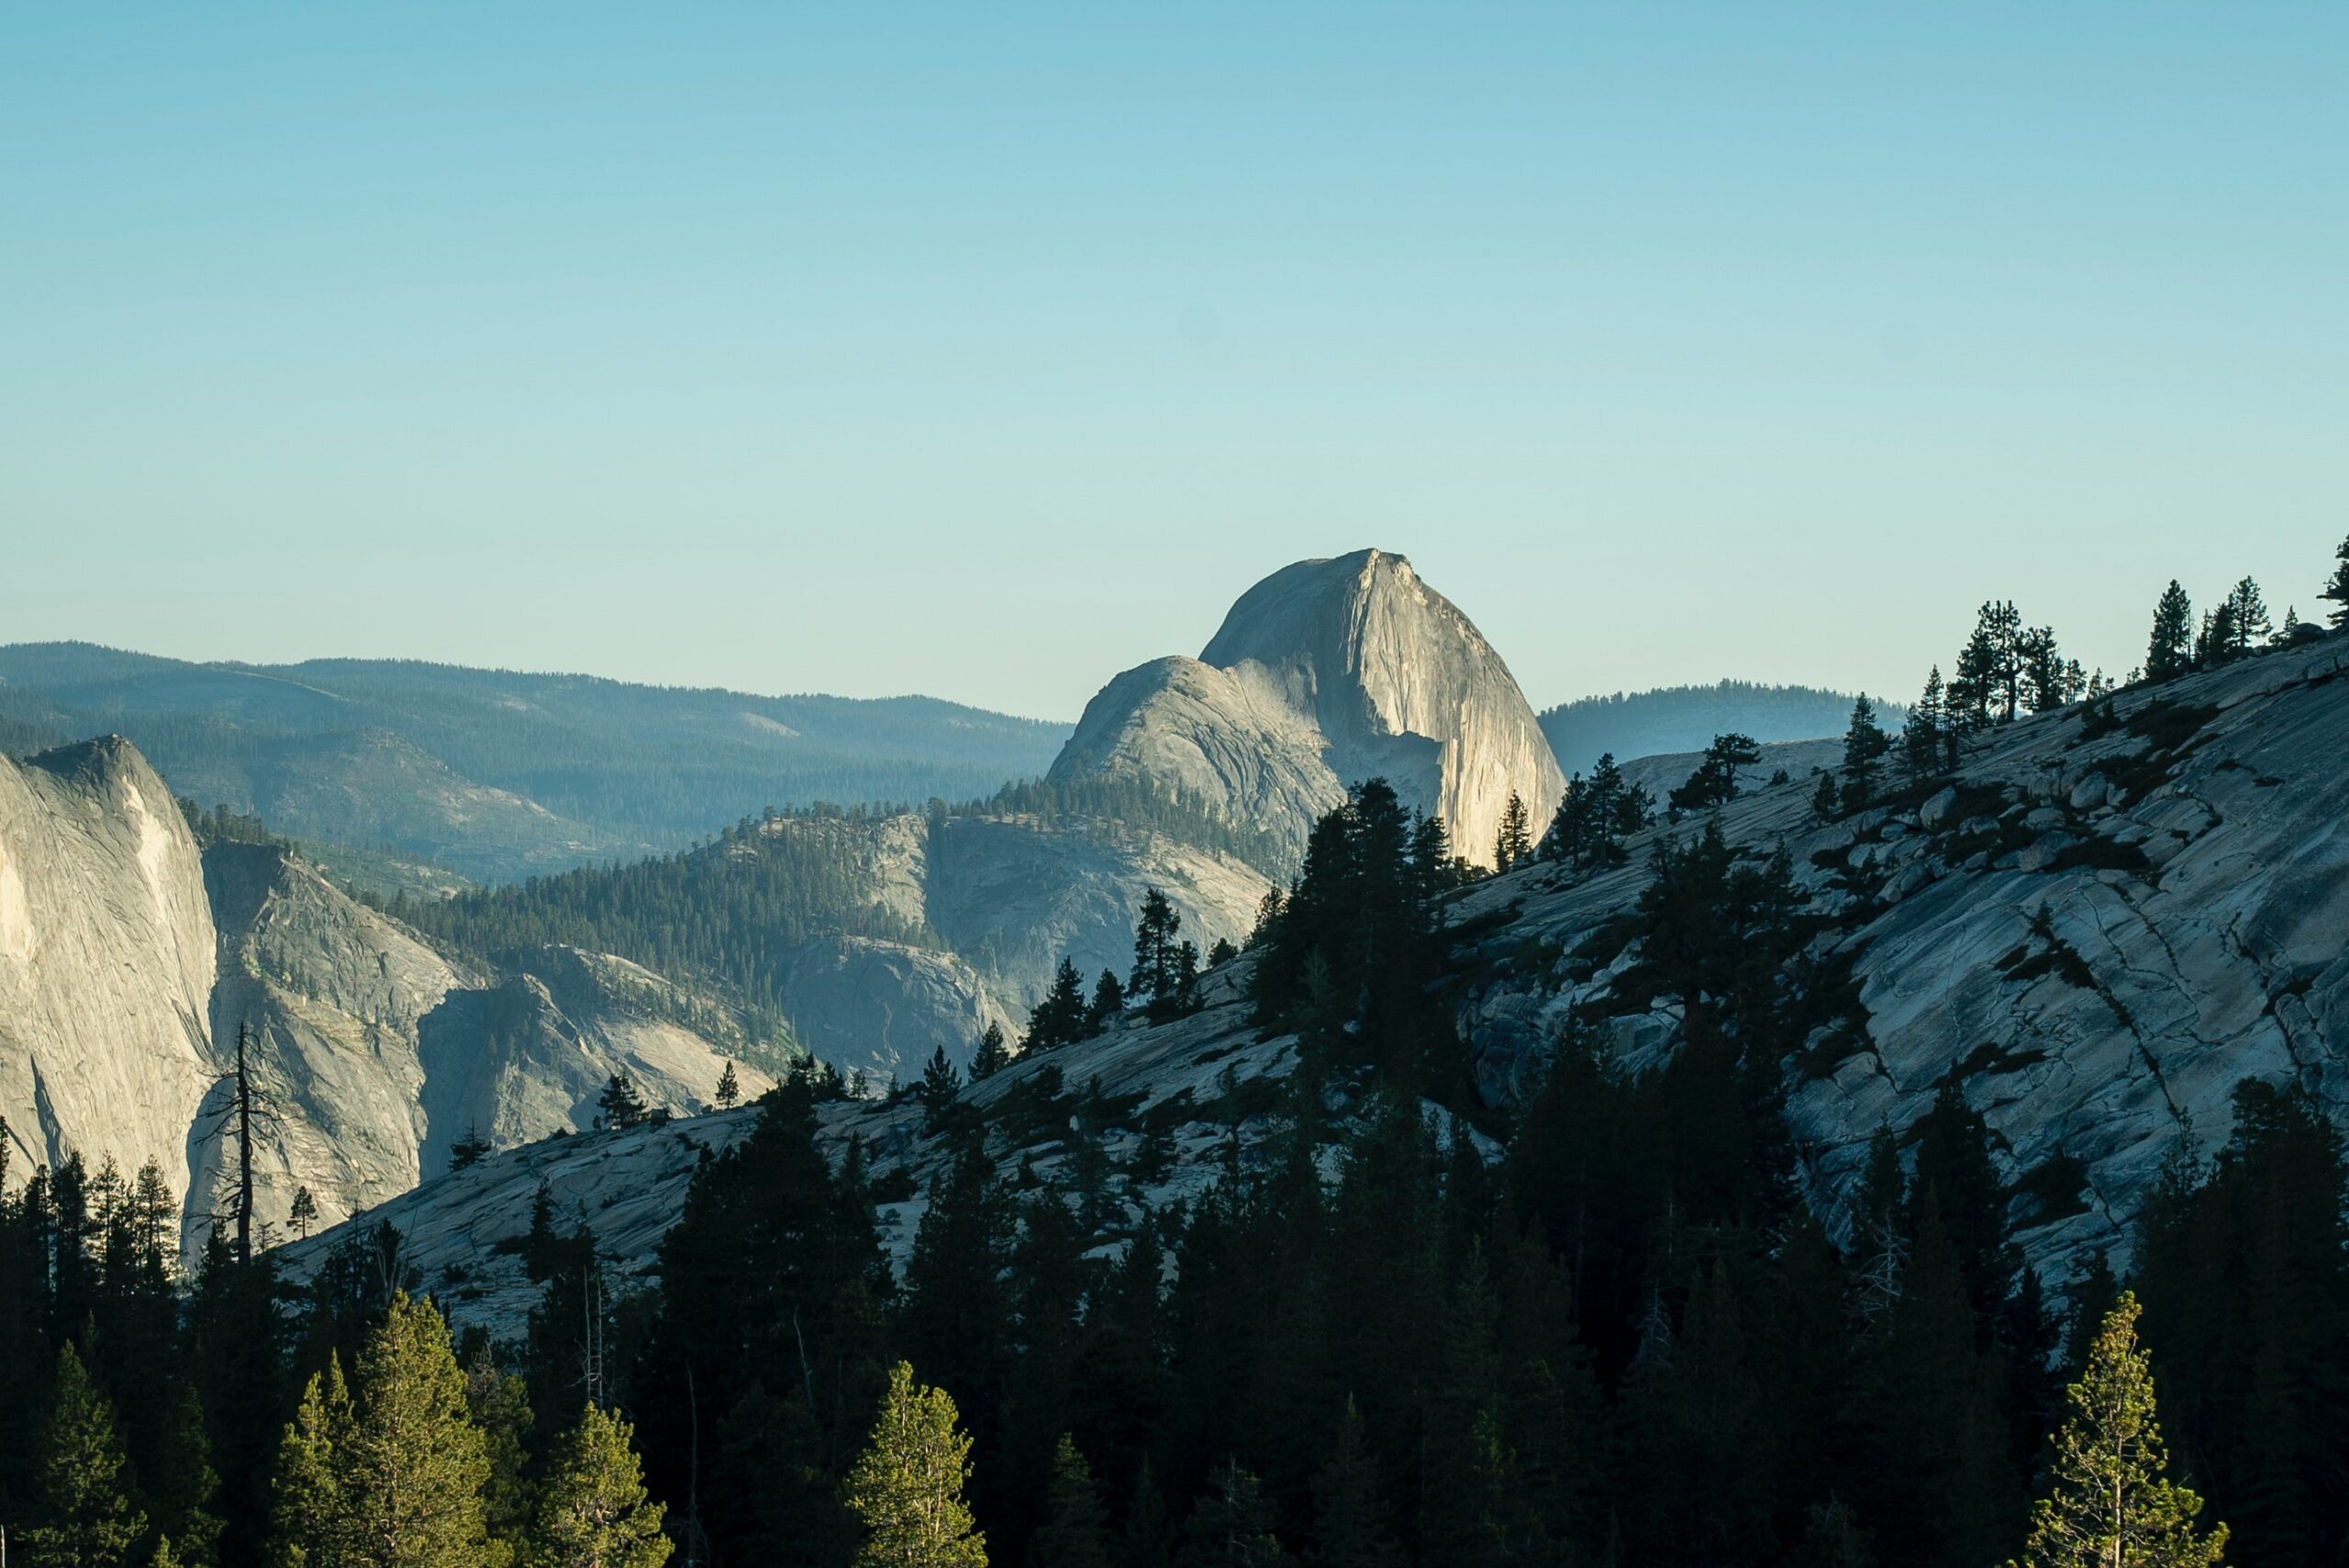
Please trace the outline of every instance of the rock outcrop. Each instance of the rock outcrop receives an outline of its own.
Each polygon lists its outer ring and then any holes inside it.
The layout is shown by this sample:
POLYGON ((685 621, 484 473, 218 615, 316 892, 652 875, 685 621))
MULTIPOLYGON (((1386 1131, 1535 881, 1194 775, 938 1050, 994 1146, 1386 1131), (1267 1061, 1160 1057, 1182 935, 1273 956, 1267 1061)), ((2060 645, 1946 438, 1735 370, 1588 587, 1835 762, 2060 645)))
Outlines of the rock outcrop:
POLYGON ((35 1167, 78 1154, 95 1166, 111 1157, 128 1173, 152 1160, 175 1192, 187 1190, 189 1128, 217 1069, 206 1018, 216 963, 215 937, 197 848, 168 789, 132 747, 112 737, 49 751, 21 763, 0 757, 0 1116, 6 1119, 7 1181, 21 1184, 35 1167))
MULTIPOLYGON (((220 934, 219 977, 210 997, 211 1034, 225 1058, 242 1029, 249 1037, 249 1066, 270 1107, 255 1142, 256 1219, 283 1227, 297 1189, 307 1186, 327 1222, 415 1185, 426 1126, 420 1098, 426 1074, 417 1051, 417 1025, 452 992, 486 978, 461 969, 396 923, 352 901, 299 857, 278 846, 217 841, 203 851, 205 883, 220 934)), ((228 1085, 215 1088, 188 1140, 192 1175, 184 1212, 188 1241, 197 1240, 211 1214, 228 1207, 236 1161, 227 1120, 228 1085)))
POLYGON ((870 938, 847 935, 804 943, 785 978, 793 1040, 818 1058, 875 1083, 912 1081, 934 1051, 942 1048, 957 1068, 965 1067, 990 1023, 1016 1040, 1025 1022, 1025 1013, 1002 998, 1015 988, 993 986, 955 953, 870 938))
POLYGON ((1007 1003, 1024 1010, 1041 997, 1061 957, 1070 957, 1088 984, 1104 968, 1124 976, 1132 964, 1133 918, 1148 887, 1160 887, 1183 918, 1183 935, 1205 952, 1219 940, 1243 942, 1272 883, 1263 873, 1228 854, 1180 842, 1165 836, 1108 823, 1054 827, 1016 818, 957 817, 944 823, 930 845, 929 922, 1007 1003))
MULTIPOLYGON (((616 957, 551 946, 517 956, 507 975, 486 989, 454 991, 418 1023, 417 1054, 425 1071, 418 1101, 424 1125, 421 1157, 429 1169, 441 1168, 457 1140, 476 1138, 502 1149, 595 1125, 598 1098, 616 1073, 630 1078, 650 1109, 689 1115, 709 1105, 728 1061, 748 1037, 739 1019, 720 1005, 689 995, 651 971, 616 957)), ((738 1084, 745 1098, 754 1098, 774 1082, 764 1073, 738 1062, 738 1084)))
MULTIPOLYGON (((1990 1123, 2028 1251, 2055 1279, 2092 1247, 2122 1247, 2150 1184, 2188 1129, 2206 1156, 2231 1134, 2233 1086, 2246 1077, 2299 1085, 2349 1121, 2349 638, 2338 637, 2118 696, 2108 719, 2076 707, 1995 729, 1972 749, 1953 785, 1929 797, 1821 824, 1810 812, 1811 778, 1751 792, 1720 813, 1726 836, 1760 852, 1783 842, 1815 912, 1831 922, 1817 951, 1851 961, 1865 1029, 1858 1045, 1788 1066, 1788 1112, 1814 1201, 1838 1225, 1876 1127, 1908 1127, 1950 1075, 1990 1123)), ((1564 957, 1536 973, 1501 963, 1462 1017, 1486 1094, 1506 1101, 1536 1079, 1570 1007, 1606 1007, 1609 960, 1584 952, 1598 973, 1576 984, 1564 957)), ((1464 903, 1463 917, 1506 909, 1515 950, 1570 953, 1633 902, 1647 880, 1645 841, 1634 840, 1624 869, 1576 881, 1543 867, 1484 884, 1464 903)), ((1615 1019, 1613 1035, 1629 1065, 1641 1066, 1673 1038, 1668 1014, 1615 1019)))
POLYGON ((1533 714, 1499 656, 1455 606, 1422 582, 1404 558, 1372 549, 1337 559, 1297 562, 1243 594, 1198 659, 1164 658, 1119 675, 1092 701, 1052 772, 1057 781, 1095 774, 1141 778, 1201 797, 1236 819, 1267 829, 1299 850, 1314 818, 1341 799, 1347 784, 1383 774, 1410 805, 1444 816, 1462 853, 1488 862, 1508 796, 1520 795, 1539 826, 1563 791, 1564 780, 1533 714))

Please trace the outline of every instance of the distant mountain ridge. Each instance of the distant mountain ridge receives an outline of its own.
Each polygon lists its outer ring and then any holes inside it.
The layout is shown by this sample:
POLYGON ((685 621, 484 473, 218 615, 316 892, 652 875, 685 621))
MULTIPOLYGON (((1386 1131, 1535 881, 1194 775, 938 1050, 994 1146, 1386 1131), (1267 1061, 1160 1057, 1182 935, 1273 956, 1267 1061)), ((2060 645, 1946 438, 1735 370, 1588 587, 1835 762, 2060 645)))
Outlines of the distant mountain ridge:
POLYGON ((0 646, 0 746, 18 754, 94 733, 120 732, 138 746, 179 795, 262 816, 275 829, 300 837, 423 856, 478 880, 499 880, 679 847, 768 806, 969 798, 1044 772, 1068 728, 924 697, 763 696, 718 689, 654 687, 584 675, 528 673, 411 662, 327 659, 280 666, 189 662, 75 642, 0 646))
MULTIPOLYGON (((1841 736, 1849 721, 1856 694, 1800 685, 1777 685, 1726 679, 1710 685, 1685 685, 1579 698, 1544 709, 1537 717, 1562 769, 1586 773, 1601 754, 1612 752, 1620 762, 1647 756, 1702 751, 1718 733, 1738 732, 1763 742, 1802 740, 1841 736)), ((1906 706, 1874 697, 1878 722, 1888 730, 1897 728, 1906 716, 1906 706)))

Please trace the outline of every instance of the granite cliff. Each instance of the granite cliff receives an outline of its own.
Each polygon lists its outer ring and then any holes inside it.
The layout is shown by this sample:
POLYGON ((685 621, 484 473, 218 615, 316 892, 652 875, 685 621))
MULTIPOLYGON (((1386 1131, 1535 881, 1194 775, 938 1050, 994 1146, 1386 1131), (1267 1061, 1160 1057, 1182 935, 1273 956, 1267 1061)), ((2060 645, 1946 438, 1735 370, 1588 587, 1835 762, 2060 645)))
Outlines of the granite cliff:
POLYGON ((1234 817, 1277 832, 1299 850, 1313 819, 1342 798, 1345 785, 1374 775, 1388 778, 1408 804, 1445 817, 1459 851, 1474 862, 1488 862, 1503 810, 1514 792, 1539 821, 1562 794, 1564 781, 1535 717, 1499 656, 1457 607, 1425 584, 1403 557, 1373 549, 1333 559, 1297 562, 1269 576, 1241 596, 1198 659, 1163 658, 1119 675, 1093 699, 1052 771, 1055 780, 1095 774, 1147 779, 1204 798, 1234 817))

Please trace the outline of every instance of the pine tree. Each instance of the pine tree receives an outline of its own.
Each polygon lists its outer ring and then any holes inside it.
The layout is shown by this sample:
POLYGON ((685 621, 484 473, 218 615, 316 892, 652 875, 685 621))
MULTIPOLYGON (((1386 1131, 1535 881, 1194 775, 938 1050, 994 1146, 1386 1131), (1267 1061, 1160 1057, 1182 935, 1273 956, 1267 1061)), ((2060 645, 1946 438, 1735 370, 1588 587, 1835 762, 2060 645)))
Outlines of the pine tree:
POLYGON ((497 1568, 506 1554, 489 1535, 484 1497, 491 1469, 482 1432, 471 1420, 464 1376, 457 1364, 444 1322, 429 1302, 411 1303, 404 1294, 396 1296, 360 1356, 357 1398, 346 1398, 334 1368, 324 1385, 314 1378, 280 1451, 279 1535, 293 1562, 345 1568, 497 1568))
POLYGON ((342 1450, 350 1440, 353 1413, 340 1362, 330 1359, 326 1373, 311 1376, 292 1422, 287 1425, 278 1451, 270 1524, 277 1560, 288 1568, 342 1568, 358 1561, 354 1515, 342 1466, 342 1450))
POLYGON ((854 1556, 854 1568, 986 1568, 985 1540, 975 1528, 962 1494, 971 1476, 970 1439, 958 1430, 955 1405, 943 1390, 917 1385, 910 1364, 900 1361, 894 1368, 868 1445, 849 1473, 843 1494, 847 1505, 869 1532, 854 1556))
POLYGON ((1494 854, 1494 870, 1497 873, 1506 873, 1531 858, 1532 848, 1530 819, 1525 802, 1512 790, 1505 805, 1497 834, 1494 854))
POLYGON ((1831 821, 1839 813, 1841 803, 1835 775, 1821 769, 1819 774, 1811 803, 1814 815, 1822 822, 1831 821))
POLYGON ((971 1079, 975 1083, 988 1078, 1009 1063, 1010 1058, 1002 1029, 998 1024, 991 1021, 985 1027, 971 1063, 971 1079))
POLYGON ((1133 967, 1124 994, 1134 1002, 1154 1008, 1172 1002, 1176 987, 1176 956, 1182 918, 1163 892, 1156 886, 1147 887, 1136 922, 1133 967))
POLYGON ((1045 1498, 1045 1522, 1030 1542, 1030 1568, 1109 1568, 1111 1559, 1106 1517, 1092 1472, 1069 1434, 1063 1433, 1057 1441, 1045 1498))
POLYGON ((2028 703, 2032 712, 2050 712, 2077 699, 2086 678, 2076 661, 2066 661, 2062 657, 2053 628, 2042 627, 2031 629, 2022 636, 2021 650, 2028 703))
POLYGON ((1089 1033, 1098 1035, 1119 1018, 1125 1007, 1125 994, 1114 973, 1105 967, 1097 981, 1088 1012, 1089 1033))
POLYGON ((1071 960, 1063 956, 1056 969, 1052 984, 1046 995, 1031 1008, 1030 1025, 1023 1042, 1023 1054, 1053 1050, 1086 1039, 1087 1006, 1078 972, 1071 960))
POLYGON ((2336 607, 2328 614, 2331 624, 2336 628, 2349 627, 2349 539, 2345 539, 2336 551, 2337 567, 2318 597, 2332 602, 2336 607))
POLYGON ((1351 1395, 1345 1403, 1332 1451, 1312 1482, 1314 1506, 1313 1549, 1308 1558, 1315 1568, 1383 1568, 1400 1560, 1400 1551, 1381 1528, 1379 1497, 1375 1462, 1365 1448, 1364 1421, 1351 1395))
POLYGON ((917 1093, 934 1117, 955 1098, 962 1087, 961 1074, 949 1059, 941 1043, 935 1047, 926 1065, 917 1093))
POLYGON ((314 1195, 306 1185, 298 1185, 295 1191, 289 1209, 288 1219, 304 1240, 307 1239, 310 1226, 319 1218, 319 1208, 314 1195))
POLYGON ((448 1167, 452 1171, 465 1170, 477 1162, 491 1151, 491 1146, 476 1129, 469 1130, 451 1143, 448 1167))
POLYGON ((2146 1355, 2138 1346, 2135 1329, 2139 1310, 2134 1296, 2125 1292, 2105 1320, 2080 1377, 2067 1391, 2068 1417, 2054 1440, 2052 1495, 2034 1505, 2024 1560, 2027 1568, 2216 1568, 2222 1560, 2228 1532, 2222 1524, 2203 1536, 2194 1525, 2203 1505, 2198 1495, 2165 1479, 2166 1458, 2158 1426, 2154 1388, 2146 1355))
POLYGON ((471 1418, 483 1433, 491 1474, 484 1495, 485 1514, 493 1538, 518 1556, 527 1551, 533 1501, 529 1476, 530 1456, 524 1444, 534 1424, 527 1378, 500 1370, 486 1340, 477 1344, 466 1362, 466 1403, 471 1418))
POLYGON ((740 1101, 740 1088, 735 1064, 731 1060, 728 1060, 715 1091, 714 1103, 719 1111, 732 1110, 740 1101))
POLYGON ((125 1456, 112 1410, 70 1342, 60 1348, 45 1417, 41 1420, 36 1447, 33 1488, 40 1522, 24 1534, 28 1558, 38 1568, 110 1568, 127 1562, 132 1546, 146 1530, 147 1518, 131 1498, 125 1456))
POLYGON ((1946 724, 1945 692, 1938 664, 1932 666, 1919 701, 1910 709, 1902 729, 1901 743, 1905 762, 1911 778, 1920 780, 1932 775, 1940 766, 1943 729, 1946 724))
POLYGON ((647 1118, 647 1107, 631 1076, 624 1069, 613 1072, 598 1098, 598 1127, 615 1130, 631 1129, 641 1124, 647 1118))
POLYGON ((1670 792, 1667 804, 1675 811, 1713 809, 1735 798, 1740 792, 1740 770, 1760 761, 1760 747, 1751 737, 1734 732, 1716 735, 1705 752, 1698 767, 1682 785, 1670 792))
POLYGON ((2263 639, 2268 636, 2272 628, 2269 614, 2261 591, 2254 580, 2245 575, 2231 592, 2225 607, 2227 616, 2226 653, 2230 659, 2244 657, 2263 639))
POLYGON ((648 1500, 629 1424, 591 1404, 553 1446, 540 1491, 527 1568, 662 1568, 673 1552, 672 1543, 662 1532, 663 1505, 648 1500))
POLYGON ((1877 762, 1890 750, 1891 741, 1877 722, 1874 706, 1864 693, 1857 696, 1844 737, 1842 801, 1847 811, 1865 805, 1873 796, 1877 762))
POLYGON ((2189 668, 2193 651, 2193 628, 2191 605, 2180 584, 2173 578, 2157 604, 2143 668, 2144 679, 2154 682, 2166 680, 2185 673, 2189 668))
POLYGON ((1275 1568, 1287 1558, 1273 1530, 1274 1512, 1270 1500, 1263 1496, 1260 1478, 1231 1461, 1216 1467, 1185 1526, 1185 1543, 1177 1558, 1178 1568, 1275 1568))

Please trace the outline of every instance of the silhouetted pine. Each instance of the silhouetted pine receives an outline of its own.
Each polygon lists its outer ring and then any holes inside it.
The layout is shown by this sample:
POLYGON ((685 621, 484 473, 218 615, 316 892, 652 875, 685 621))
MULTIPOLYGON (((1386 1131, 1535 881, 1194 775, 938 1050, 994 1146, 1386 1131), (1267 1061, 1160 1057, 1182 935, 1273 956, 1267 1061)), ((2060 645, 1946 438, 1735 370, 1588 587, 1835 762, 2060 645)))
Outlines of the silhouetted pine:
POLYGON ((2156 606, 2143 670, 2145 680, 2159 682, 2184 673, 2191 667, 2194 654, 2194 628, 2190 603, 2180 584, 2173 578, 2156 606))

